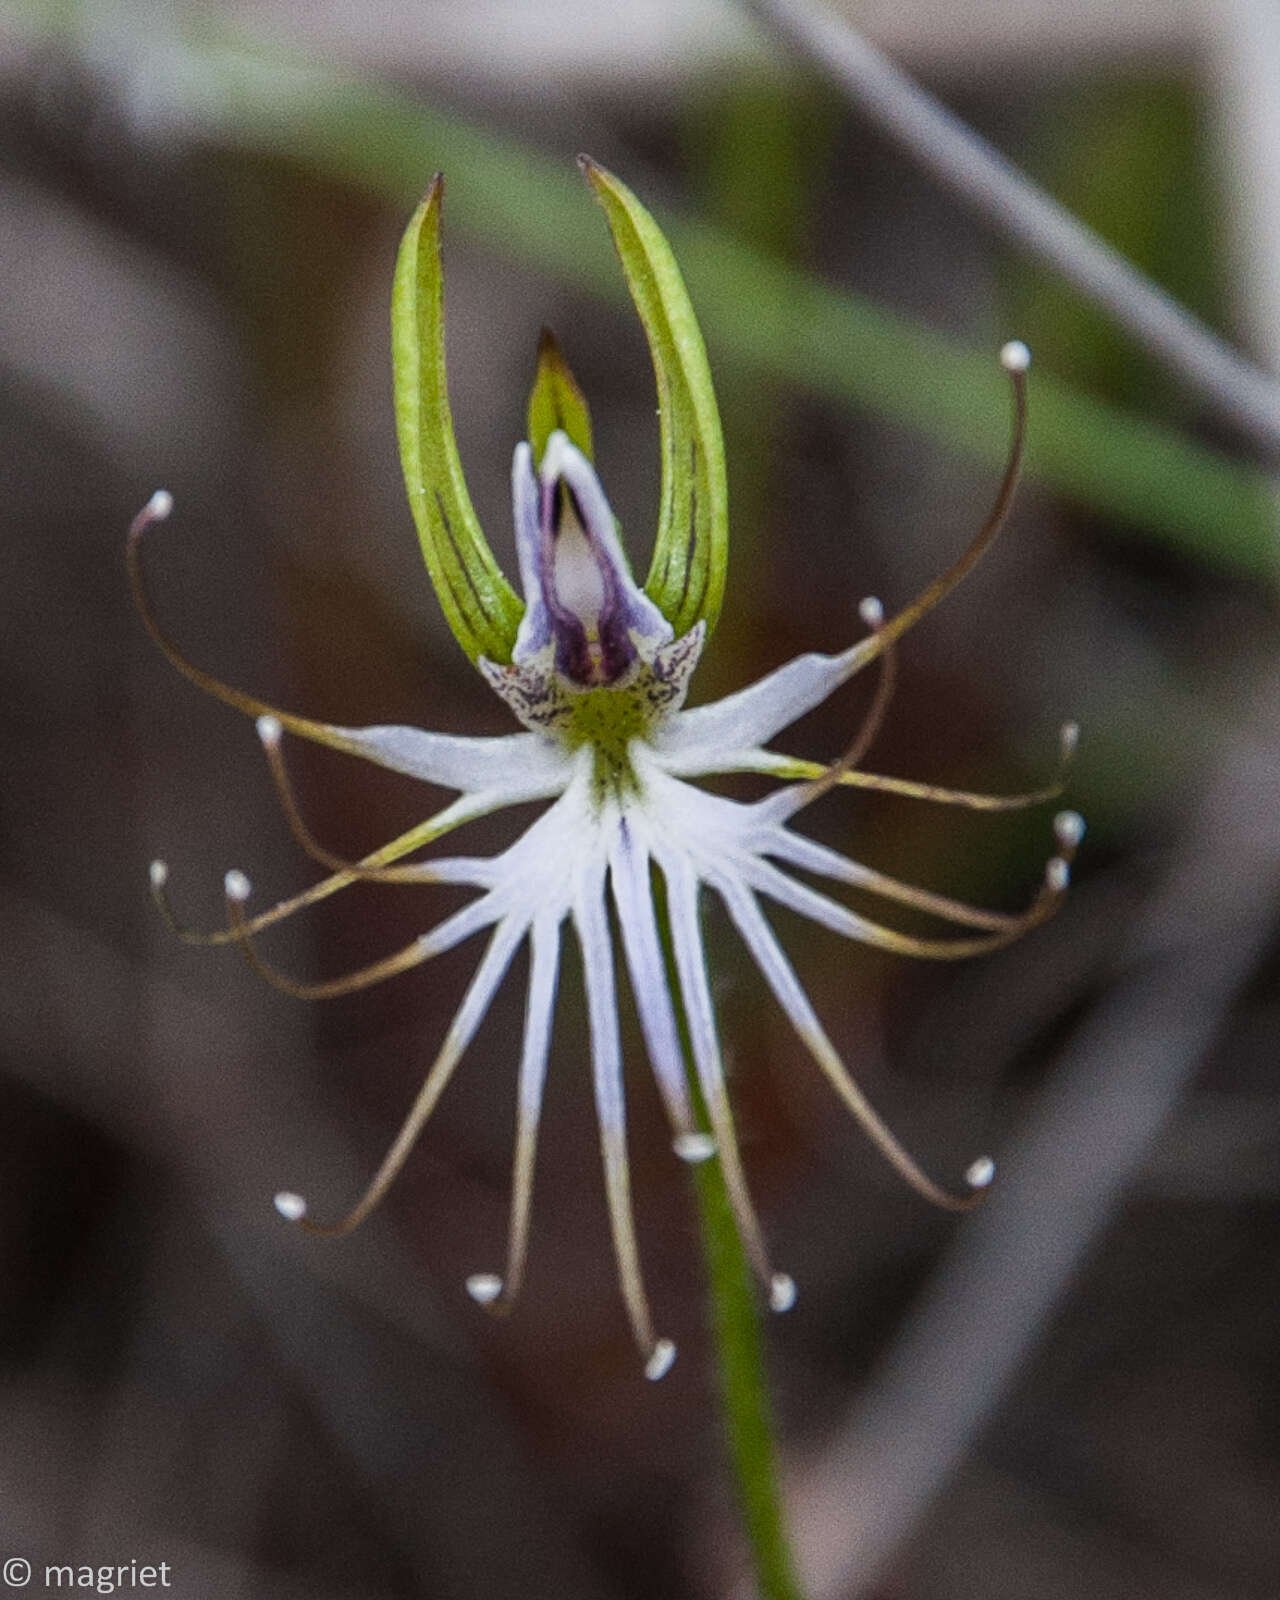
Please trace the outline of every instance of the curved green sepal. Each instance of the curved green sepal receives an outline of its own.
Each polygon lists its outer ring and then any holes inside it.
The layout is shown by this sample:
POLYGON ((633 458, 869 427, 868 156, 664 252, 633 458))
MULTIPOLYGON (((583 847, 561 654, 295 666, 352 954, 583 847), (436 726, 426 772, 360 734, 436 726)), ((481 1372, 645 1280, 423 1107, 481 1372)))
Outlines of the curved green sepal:
POLYGON ((406 230, 397 258, 392 295, 391 322, 395 421, 406 488, 429 574, 451 629, 472 662, 481 656, 502 664, 509 663, 524 605, 498 568, 473 510, 457 451, 446 387, 442 279, 439 251, 439 222, 443 180, 437 174, 406 230))
POLYGON ((671 623, 679 638, 704 618, 709 631, 714 625, 722 602, 728 547, 727 489, 721 428, 705 348, 681 275, 668 244, 650 214, 621 182, 583 155, 578 161, 604 208, 632 297, 645 329, 657 379, 661 450, 661 506, 655 548, 644 590, 671 623))
POLYGON ((552 431, 562 430, 589 461, 594 461, 592 429, 586 400, 569 367, 553 334, 544 327, 539 340, 535 381, 529 397, 527 416, 527 435, 535 464, 540 463, 552 431))

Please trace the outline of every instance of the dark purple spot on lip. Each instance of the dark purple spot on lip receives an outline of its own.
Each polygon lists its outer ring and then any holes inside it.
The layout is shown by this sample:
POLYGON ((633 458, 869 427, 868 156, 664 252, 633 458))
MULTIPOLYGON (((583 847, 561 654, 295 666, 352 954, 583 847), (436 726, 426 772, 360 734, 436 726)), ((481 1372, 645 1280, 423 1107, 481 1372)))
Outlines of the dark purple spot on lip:
POLYGON ((599 534, 570 485, 561 477, 541 484, 539 514, 538 576, 555 643, 556 666, 570 681, 585 686, 613 683, 637 658, 628 630, 621 578, 599 534), (560 599, 555 580, 555 549, 567 513, 572 515, 581 530, 601 580, 602 600, 594 619, 594 646, 584 619, 560 599))

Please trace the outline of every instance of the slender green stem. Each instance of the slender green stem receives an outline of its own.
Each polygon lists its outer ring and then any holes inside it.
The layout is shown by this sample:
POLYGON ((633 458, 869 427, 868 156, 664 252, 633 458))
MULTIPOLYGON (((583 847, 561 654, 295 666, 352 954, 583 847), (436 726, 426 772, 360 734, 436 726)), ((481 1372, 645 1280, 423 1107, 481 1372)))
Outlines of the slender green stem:
MULTIPOLYGON (((759 1600, 803 1600, 784 1521, 756 1285, 743 1247, 718 1155, 692 1168, 709 1297, 709 1331, 716 1355, 718 1388, 727 1447, 759 1600)), ((651 874, 651 888, 691 1095, 701 1129, 709 1131, 709 1122, 692 1061, 689 1036, 673 954, 665 884, 658 873, 651 874)))
POLYGON ((760 1600, 800 1600, 801 1595, 783 1519, 757 1294, 733 1215, 719 1160, 714 1158, 693 1169, 710 1302, 710 1329, 717 1356, 719 1385, 729 1452, 760 1600))
MULTIPOLYGON (((800 1593, 786 1531, 780 1494, 758 1288, 742 1243, 719 1158, 693 1168, 708 1295, 708 1326, 716 1356, 718 1389, 727 1446, 758 1593, 766 1600, 798 1600, 800 1593)), ((713 216, 732 218, 740 233, 779 261, 794 257, 812 187, 815 151, 802 151, 801 121, 794 91, 777 81, 749 77, 730 84, 716 98, 697 139, 692 165, 705 173, 705 200, 713 216)), ((770 470, 777 453, 779 399, 756 384, 729 383, 730 425, 737 427, 738 460, 755 464, 756 514, 742 519, 738 493, 735 541, 743 527, 763 524, 770 470)), ((691 1091, 698 1101, 695 1075, 689 1071, 691 1091)))

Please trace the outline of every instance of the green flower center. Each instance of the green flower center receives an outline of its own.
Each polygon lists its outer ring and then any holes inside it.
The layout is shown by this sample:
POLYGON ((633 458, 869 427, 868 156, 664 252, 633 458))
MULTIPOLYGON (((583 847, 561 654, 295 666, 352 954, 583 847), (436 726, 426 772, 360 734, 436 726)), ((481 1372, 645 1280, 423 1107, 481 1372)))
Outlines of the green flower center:
POLYGON ((595 751, 595 782, 600 794, 633 791, 636 785, 628 753, 634 739, 650 739, 663 722, 681 708, 702 648, 706 628, 701 622, 681 638, 658 644, 632 636, 638 655, 621 678, 605 685, 582 688, 558 669, 554 641, 526 660, 503 666, 481 658, 477 664, 490 685, 527 728, 558 740, 570 753, 588 745, 595 751))

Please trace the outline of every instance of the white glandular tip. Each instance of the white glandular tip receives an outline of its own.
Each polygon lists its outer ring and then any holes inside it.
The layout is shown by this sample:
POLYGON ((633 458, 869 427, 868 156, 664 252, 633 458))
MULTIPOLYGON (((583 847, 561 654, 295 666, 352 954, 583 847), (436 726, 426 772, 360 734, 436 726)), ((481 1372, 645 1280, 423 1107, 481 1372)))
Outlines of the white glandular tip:
POLYGON ((797 1293, 795 1282, 789 1275, 782 1273, 775 1273, 771 1280, 769 1290, 770 1309, 777 1313, 783 1313, 790 1310, 795 1304, 797 1293))
POLYGON ((478 1273, 468 1276, 465 1285, 468 1293, 476 1303, 485 1306, 492 1304, 501 1294, 504 1282, 500 1276, 489 1273, 478 1273))
POLYGON ((673 1141, 673 1149, 680 1159, 691 1164, 703 1162, 715 1154, 716 1146, 714 1138, 709 1134, 696 1132, 678 1134, 673 1141))
POLYGON ((1085 823, 1083 817, 1076 811, 1067 810, 1059 813, 1055 816, 1053 825, 1055 836, 1063 849, 1074 849, 1079 845, 1085 834, 1085 823))
POLYGON ((656 1341, 644 1368, 644 1376, 650 1381, 657 1381, 663 1378, 670 1370, 676 1358, 676 1346, 670 1339, 662 1338, 656 1341))
POLYGON ((1018 339, 1005 343, 1000 352, 1000 363, 1009 373, 1023 373, 1028 369, 1031 362, 1031 354, 1027 345, 1018 339))
POLYGON ((225 876, 224 883, 225 893, 228 899, 242 905, 251 896, 252 888, 249 880, 243 872, 237 869, 232 869, 225 876))

